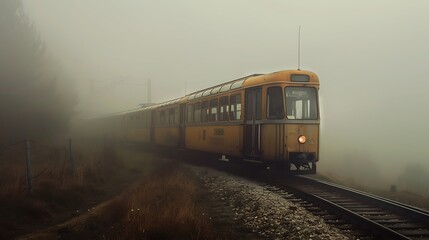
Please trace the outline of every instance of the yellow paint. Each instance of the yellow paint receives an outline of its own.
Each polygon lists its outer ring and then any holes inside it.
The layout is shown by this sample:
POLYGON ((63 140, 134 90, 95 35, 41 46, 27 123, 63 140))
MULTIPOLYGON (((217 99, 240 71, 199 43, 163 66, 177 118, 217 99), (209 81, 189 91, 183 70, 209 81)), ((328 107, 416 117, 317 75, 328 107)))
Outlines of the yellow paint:
POLYGON ((280 159, 284 156, 280 155, 281 149, 280 149, 283 144, 281 144, 281 133, 278 129, 281 124, 263 124, 261 128, 261 140, 262 158, 265 159, 269 159, 273 160, 276 159, 280 159))
POLYGON ((249 78, 244 82, 243 87, 249 87, 261 85, 269 83, 279 82, 286 83, 284 82, 289 82, 290 76, 293 74, 306 74, 310 76, 310 80, 309 82, 305 82, 305 84, 319 84, 319 80, 317 75, 314 73, 309 71, 303 70, 284 70, 286 71, 281 71, 272 73, 270 74, 266 74, 249 78))
POLYGON ((203 151, 224 154, 234 156, 240 156, 241 154, 240 150, 242 147, 242 126, 238 125, 230 126, 221 126, 218 125, 214 126, 188 126, 186 129, 186 148, 193 150, 203 151), (223 129, 223 135, 219 135, 219 129, 223 129))
POLYGON ((319 137, 319 126, 317 125, 290 124, 289 124, 285 127, 286 141, 286 145, 285 147, 287 152, 312 152, 316 153, 316 159, 318 159, 319 137), (306 144, 300 144, 298 141, 298 137, 301 135, 305 135, 307 139, 306 144))

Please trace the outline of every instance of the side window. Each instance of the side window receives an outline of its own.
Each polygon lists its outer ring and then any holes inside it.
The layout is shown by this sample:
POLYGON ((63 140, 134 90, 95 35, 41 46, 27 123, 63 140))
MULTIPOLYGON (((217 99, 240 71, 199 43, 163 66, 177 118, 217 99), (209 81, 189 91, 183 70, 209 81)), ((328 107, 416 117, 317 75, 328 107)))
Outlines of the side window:
POLYGON ((253 118, 255 109, 254 104, 254 91, 246 91, 245 96, 245 112, 244 116, 245 120, 252 120, 253 118))
POLYGON ((175 113, 174 108, 170 108, 172 109, 169 109, 169 113, 168 122, 170 124, 174 124, 175 116, 174 117, 175 113))
POLYGON ((217 121, 218 119, 218 100, 216 97, 215 99, 211 99, 210 102, 210 121, 217 121))
POLYGON ((160 113, 160 125, 164 125, 166 122, 165 110, 162 110, 160 113))
POLYGON ((174 108, 174 124, 179 124, 180 122, 180 111, 179 107, 175 107, 177 108, 174 108))
POLYGON ((130 115, 128 119, 128 124, 129 122, 128 127, 130 129, 134 128, 133 127, 133 117, 135 116, 131 115, 130 115))
POLYGON ((135 120, 135 128, 140 128, 140 123, 139 125, 140 121, 140 114, 136 113, 135 120))
POLYGON ((256 104, 255 115, 255 119, 258 120, 262 119, 262 90, 260 89, 258 89, 254 92, 256 92, 256 104))
POLYGON ((141 128, 140 119, 141 121, 140 114, 138 113, 136 113, 136 115, 135 128, 141 128))
POLYGON ((241 119, 242 108, 241 101, 241 94, 235 94, 237 95, 232 95, 230 98, 230 119, 233 120, 237 120, 241 119))
POLYGON ((152 113, 153 115, 154 111, 148 111, 146 115, 146 127, 151 127, 153 123, 152 122, 153 118, 152 117, 152 113))
POLYGON ((201 120, 201 103, 195 103, 194 112, 194 122, 200 122, 201 120))
POLYGON ((201 107, 201 120, 202 122, 206 122, 208 121, 209 111, 209 106, 208 101, 203 101, 201 107))
POLYGON ((187 121, 188 123, 192 123, 194 120, 194 104, 188 104, 187 107, 187 121))
POLYGON ((280 87, 271 87, 267 89, 267 102, 266 100, 267 108, 267 118, 274 119, 281 119, 284 117, 283 104, 283 97, 282 88, 280 87))
POLYGON ((229 105, 228 96, 225 96, 220 98, 219 115, 219 120, 222 121, 228 121, 229 105))

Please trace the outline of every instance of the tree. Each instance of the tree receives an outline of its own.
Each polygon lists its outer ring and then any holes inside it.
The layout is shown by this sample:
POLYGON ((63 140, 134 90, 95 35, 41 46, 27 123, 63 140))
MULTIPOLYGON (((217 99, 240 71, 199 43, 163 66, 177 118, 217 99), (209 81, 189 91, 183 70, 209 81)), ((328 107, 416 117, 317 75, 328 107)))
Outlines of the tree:
POLYGON ((13 141, 27 137, 44 137, 57 134, 66 130, 70 119, 73 114, 73 108, 76 102, 70 84, 65 75, 61 73, 60 67, 48 55, 44 43, 40 40, 40 36, 24 11, 21 1, 15 0, 0 0, 0 143, 13 141))

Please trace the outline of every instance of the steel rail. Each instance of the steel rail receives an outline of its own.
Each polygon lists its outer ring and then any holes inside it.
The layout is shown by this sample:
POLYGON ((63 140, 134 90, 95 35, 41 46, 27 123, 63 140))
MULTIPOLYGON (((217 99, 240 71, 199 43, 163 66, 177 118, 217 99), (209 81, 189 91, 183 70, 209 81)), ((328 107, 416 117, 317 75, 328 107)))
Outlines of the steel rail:
POLYGON ((381 235, 387 239, 404 239, 408 240, 411 239, 406 236, 392 230, 376 222, 364 217, 361 215, 339 205, 333 202, 313 194, 303 191, 299 194, 304 194, 307 200, 309 198, 315 200, 319 203, 323 204, 325 208, 329 208, 330 210, 343 217, 346 216, 346 218, 350 220, 353 224, 361 225, 362 223, 366 226, 364 230, 371 230, 375 231, 375 235, 381 235), (381 234, 377 234, 378 231, 381 234))
POLYGON ((339 189, 340 190, 344 191, 346 193, 354 194, 358 195, 362 197, 366 197, 369 200, 375 201, 379 201, 381 203, 385 203, 398 208, 398 210, 403 209, 417 215, 413 215, 420 217, 418 218, 429 223, 429 211, 410 205, 382 197, 369 193, 360 190, 354 189, 348 187, 333 183, 313 178, 306 176, 296 176, 299 178, 306 179, 310 181, 314 181, 324 185, 339 189))
POLYGON ((332 183, 304 176, 295 176, 284 181, 278 182, 274 185, 280 185, 284 186, 303 198, 320 205, 325 209, 332 212, 336 215, 345 220, 350 221, 353 225, 357 225, 361 229, 368 231, 370 236, 376 236, 377 238, 392 239, 429 239, 429 212, 422 209, 357 190, 332 183), (396 220, 409 226, 406 227, 393 227, 396 220), (392 215, 392 222, 387 221, 383 222, 383 220, 387 220, 392 215), (374 209, 376 210, 359 210, 360 208, 374 209), (361 203, 369 207, 361 207, 361 203))

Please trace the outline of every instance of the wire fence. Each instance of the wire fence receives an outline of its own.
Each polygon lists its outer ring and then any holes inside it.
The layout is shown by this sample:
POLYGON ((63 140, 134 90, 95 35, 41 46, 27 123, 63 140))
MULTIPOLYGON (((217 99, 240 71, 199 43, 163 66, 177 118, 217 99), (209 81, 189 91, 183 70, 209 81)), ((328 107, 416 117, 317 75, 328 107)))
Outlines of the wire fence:
POLYGON ((76 174, 75 169, 75 162, 73 157, 72 144, 72 140, 68 139, 67 143, 61 146, 52 145, 29 139, 25 139, 20 141, 0 144, 0 194, 3 192, 9 192, 13 189, 18 190, 25 188, 29 194, 33 194, 33 181, 43 176, 50 175, 57 175, 64 176, 68 171, 72 177, 76 174))

